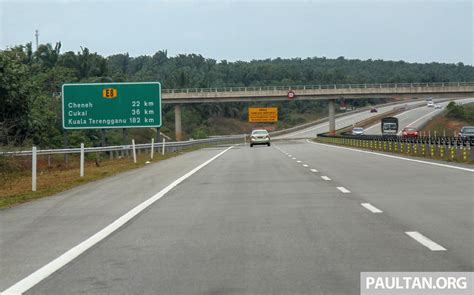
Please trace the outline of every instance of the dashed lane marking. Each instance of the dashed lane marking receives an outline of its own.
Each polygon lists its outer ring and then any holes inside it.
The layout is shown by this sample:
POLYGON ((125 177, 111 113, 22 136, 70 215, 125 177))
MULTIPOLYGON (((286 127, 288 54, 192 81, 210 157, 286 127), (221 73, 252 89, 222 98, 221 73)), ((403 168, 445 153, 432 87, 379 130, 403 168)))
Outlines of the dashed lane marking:
POLYGON ((369 203, 361 203, 362 206, 365 207, 365 208, 373 213, 383 213, 383 211, 377 208, 369 203))
POLYGON ((337 189, 343 193, 350 193, 350 191, 344 187, 337 187, 337 189))
POLYGON ((418 232, 414 231, 409 231, 411 232, 406 232, 406 234, 432 251, 446 251, 446 248, 443 247, 430 239, 423 235, 418 232))

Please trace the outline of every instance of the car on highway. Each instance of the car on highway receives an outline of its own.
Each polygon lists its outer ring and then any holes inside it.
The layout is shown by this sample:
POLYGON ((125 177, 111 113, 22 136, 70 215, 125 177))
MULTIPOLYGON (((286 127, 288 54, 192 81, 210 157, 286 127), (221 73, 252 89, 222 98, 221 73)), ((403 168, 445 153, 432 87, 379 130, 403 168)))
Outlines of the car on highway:
POLYGON ((370 113, 376 113, 379 111, 375 108, 371 108, 370 111, 370 113))
POLYGON ((360 127, 354 127, 352 130, 352 135, 364 135, 365 131, 364 128, 360 127))
POLYGON ((250 147, 252 147, 255 145, 265 145, 269 146, 271 145, 270 140, 270 136, 267 130, 261 129, 255 129, 257 130, 253 130, 250 137, 250 147))
POLYGON ((415 138, 419 136, 419 132, 417 128, 413 127, 406 127, 402 129, 402 137, 407 138, 415 138))
POLYGON ((442 108, 441 104, 437 103, 434 105, 435 110, 436 109, 441 109, 442 108))
POLYGON ((459 133, 459 137, 463 138, 464 139, 474 139, 474 126, 466 126, 462 127, 459 133))
POLYGON ((435 105, 433 101, 428 101, 427 103, 427 107, 434 107, 435 105))

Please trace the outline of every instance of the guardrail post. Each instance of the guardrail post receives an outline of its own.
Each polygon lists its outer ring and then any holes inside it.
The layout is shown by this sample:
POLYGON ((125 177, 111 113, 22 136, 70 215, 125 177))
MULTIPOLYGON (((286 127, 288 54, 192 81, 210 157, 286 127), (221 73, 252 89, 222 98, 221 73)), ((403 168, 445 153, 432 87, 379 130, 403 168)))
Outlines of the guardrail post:
POLYGON ((152 138, 151 143, 151 159, 153 159, 154 153, 154 138, 152 138))
POLYGON ((244 146, 246 146, 246 134, 244 134, 244 146))
POLYGON ((36 183, 37 159, 37 150, 36 146, 33 146, 32 149, 32 191, 35 192, 36 190, 36 183))
POLYGON ((162 155, 166 154, 165 153, 165 146, 166 140, 167 139, 163 138, 162 145, 162 155))
POLYGON ((135 141, 136 140, 132 139, 132 150, 134 163, 137 163, 136 154, 135 141))
POLYGON ((84 143, 81 143, 80 148, 80 177, 84 177, 84 143))

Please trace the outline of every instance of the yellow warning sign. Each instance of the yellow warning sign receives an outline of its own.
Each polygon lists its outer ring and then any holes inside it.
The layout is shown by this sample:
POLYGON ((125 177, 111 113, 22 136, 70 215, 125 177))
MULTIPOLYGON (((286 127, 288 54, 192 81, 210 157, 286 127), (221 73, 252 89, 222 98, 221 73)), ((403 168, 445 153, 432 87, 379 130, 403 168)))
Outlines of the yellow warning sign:
POLYGON ((278 109, 277 107, 257 108, 252 108, 252 107, 248 109, 248 116, 249 122, 277 122, 278 120, 278 109))

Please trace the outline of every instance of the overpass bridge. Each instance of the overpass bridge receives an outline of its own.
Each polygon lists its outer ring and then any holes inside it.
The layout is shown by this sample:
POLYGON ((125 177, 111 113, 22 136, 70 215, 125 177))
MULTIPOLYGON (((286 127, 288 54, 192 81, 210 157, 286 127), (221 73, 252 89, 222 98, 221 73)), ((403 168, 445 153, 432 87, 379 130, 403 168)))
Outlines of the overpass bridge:
POLYGON ((277 101, 298 100, 329 100, 329 126, 330 132, 334 132, 335 128, 335 99, 393 98, 404 99, 404 98, 449 97, 474 97, 474 82, 436 82, 434 83, 390 83, 368 84, 341 84, 319 85, 273 86, 249 87, 192 88, 180 89, 162 89, 162 103, 169 104, 175 104, 175 117, 176 139, 181 141, 181 104, 194 103, 239 102, 277 101))

